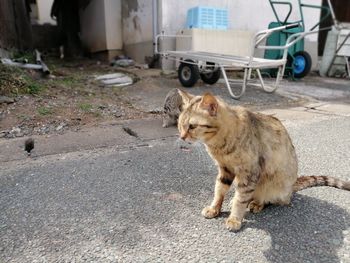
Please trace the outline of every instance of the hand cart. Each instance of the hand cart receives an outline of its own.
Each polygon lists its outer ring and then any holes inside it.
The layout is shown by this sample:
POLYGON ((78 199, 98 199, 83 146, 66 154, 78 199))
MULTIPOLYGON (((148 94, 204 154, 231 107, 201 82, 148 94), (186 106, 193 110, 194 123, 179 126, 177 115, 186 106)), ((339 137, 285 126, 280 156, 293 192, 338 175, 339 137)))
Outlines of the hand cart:
POLYGON ((161 34, 156 36, 155 41, 155 53, 160 55, 168 59, 173 59, 181 63, 178 68, 178 77, 181 83, 185 87, 192 87, 198 80, 201 77, 203 81, 209 84, 214 84, 219 78, 221 73, 224 78, 227 88, 232 98, 239 99, 245 92, 247 84, 251 77, 252 70, 256 71, 260 82, 260 86, 267 92, 274 92, 278 87, 279 81, 283 78, 287 57, 288 49, 307 35, 315 32, 301 32, 296 34, 290 35, 286 41, 285 45, 271 46, 261 45, 262 42, 273 33, 278 31, 295 28, 300 24, 295 23, 257 32, 251 42, 250 52, 250 56, 241 56, 225 55, 217 53, 194 51, 177 51, 169 50, 159 51, 160 40, 166 38, 186 37, 186 35, 167 35, 161 34), (230 84, 237 81, 227 78, 226 70, 243 70, 244 74, 242 87, 239 93, 235 94, 232 90, 230 84), (267 49, 280 50, 284 53, 280 59, 271 59, 254 57, 255 48, 262 49, 267 49), (260 70, 267 68, 278 68, 278 73, 273 87, 265 85, 260 70))
MULTIPOLYGON (((299 23, 298 27, 291 28, 275 32, 267 38, 267 45, 275 46, 279 45, 283 46, 290 35, 297 33, 305 32, 305 25, 303 11, 304 8, 308 8, 325 9, 325 15, 321 17, 320 21, 311 27, 308 31, 314 31, 330 14, 329 7, 306 4, 302 4, 301 0, 297 0, 299 11, 298 9, 300 19, 296 21, 289 21, 289 19, 293 9, 293 5, 290 1, 270 0, 269 1, 273 12, 276 18, 277 22, 271 22, 268 27, 269 29, 290 24, 299 23), (276 8, 278 5, 288 7, 287 15, 281 19, 276 8)), ((304 39, 301 39, 290 47, 288 51, 286 71, 294 78, 302 78, 310 72, 312 64, 311 56, 304 50, 304 39)), ((268 59, 280 59, 283 55, 282 50, 266 50, 264 57, 268 59)), ((270 70, 267 72, 273 75, 274 71, 270 70)))
POLYGON ((336 65, 336 58, 341 57, 339 58, 344 58, 345 62, 345 71, 350 78, 350 23, 342 23, 338 22, 335 16, 334 10, 330 0, 328 0, 328 5, 331 12, 333 23, 332 30, 328 32, 327 39, 320 67, 320 76, 332 76, 332 67, 336 65))

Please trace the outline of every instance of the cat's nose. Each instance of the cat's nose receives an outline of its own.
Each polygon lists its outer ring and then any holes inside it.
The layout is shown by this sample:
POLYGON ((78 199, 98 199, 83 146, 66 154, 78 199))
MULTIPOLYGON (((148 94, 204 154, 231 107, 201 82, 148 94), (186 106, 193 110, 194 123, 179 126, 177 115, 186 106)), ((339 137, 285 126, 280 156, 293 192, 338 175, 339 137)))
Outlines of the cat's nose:
POLYGON ((186 140, 187 134, 185 131, 184 133, 182 133, 181 132, 180 137, 182 140, 186 140))

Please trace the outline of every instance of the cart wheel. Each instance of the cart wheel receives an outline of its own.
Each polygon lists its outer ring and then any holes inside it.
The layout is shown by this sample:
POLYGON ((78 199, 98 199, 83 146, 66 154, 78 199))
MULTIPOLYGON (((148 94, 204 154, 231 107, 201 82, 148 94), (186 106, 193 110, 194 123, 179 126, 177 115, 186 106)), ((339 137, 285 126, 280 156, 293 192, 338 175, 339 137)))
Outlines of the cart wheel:
POLYGON ((294 54, 293 67, 292 66, 294 75, 295 78, 302 78, 306 76, 310 71, 311 70, 312 60, 310 56, 307 52, 303 51, 299 51, 294 54))
MULTIPOLYGON (((181 84, 185 87, 191 87, 195 85, 199 78, 199 71, 197 65, 189 64, 185 62, 181 62, 179 67, 178 70, 178 77, 181 84)), ((193 61, 187 60, 184 61, 192 62, 193 64, 193 61)))
POLYGON ((211 85, 216 83, 219 79, 221 75, 221 74, 220 70, 215 70, 217 71, 213 71, 209 73, 204 73, 200 74, 200 76, 203 81, 204 82, 211 85))

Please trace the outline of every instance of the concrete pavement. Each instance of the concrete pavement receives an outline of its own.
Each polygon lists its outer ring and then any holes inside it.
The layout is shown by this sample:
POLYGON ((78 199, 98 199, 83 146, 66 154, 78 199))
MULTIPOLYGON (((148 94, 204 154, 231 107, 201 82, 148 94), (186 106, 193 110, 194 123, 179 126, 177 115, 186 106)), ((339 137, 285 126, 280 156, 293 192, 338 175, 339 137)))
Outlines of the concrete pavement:
MULTIPOLYGON (((162 129, 160 118, 150 119, 109 123, 96 127, 85 128, 78 133, 35 137, 36 147, 31 157, 27 157, 23 151, 24 138, 0 141, 0 262, 326 262, 350 262, 350 192, 331 188, 319 187, 305 190, 295 194, 291 207, 270 206, 260 214, 255 215, 249 214, 242 230, 237 233, 229 233, 223 225, 229 210, 229 198, 225 201, 222 215, 218 219, 206 220, 200 214, 201 209, 212 200, 216 169, 201 144, 188 145, 178 141, 176 128, 162 129)), ((287 82, 279 93, 256 98, 257 108, 268 114, 273 114, 282 120, 290 133, 297 150, 301 175, 330 175, 350 181, 350 108, 344 96, 332 99, 332 94, 326 99, 321 100, 306 94, 291 95, 287 82), (296 106, 293 101, 300 97, 306 97, 310 102, 296 106)), ((161 97, 155 98, 146 93, 134 100, 136 106, 152 110, 159 102, 161 97)), ((251 90, 245 100, 236 102, 249 106, 249 98, 254 97, 255 90, 251 90)), ((194 92, 200 92, 211 87, 197 87, 194 92)), ((316 90, 322 94, 326 86, 316 90)), ((348 88, 340 85, 346 94, 348 88)), ((219 88, 214 92, 226 92, 219 88)), ((125 96, 133 95, 126 92, 125 96)))
MULTIPOLYGON (((225 262, 350 262, 350 192, 342 190, 321 187, 304 190, 294 196, 292 206, 288 207, 271 206, 258 215, 249 214, 242 230, 238 233, 229 233, 223 225, 229 210, 229 199, 225 202, 222 217, 208 221, 200 215, 201 209, 211 201, 216 170, 212 162, 201 145, 185 146, 174 137, 154 139, 145 131, 143 136, 135 125, 132 130, 139 132, 139 141, 144 137, 147 144, 137 146, 136 140, 127 144, 130 148, 113 147, 44 156, 36 158, 2 163, 0 175, 1 212, 0 219, 0 262, 225 262)), ((350 120, 348 116, 323 115, 317 114, 312 118, 298 118, 284 121, 294 141, 300 161, 300 175, 330 175, 349 180, 350 139, 349 141, 350 120)))

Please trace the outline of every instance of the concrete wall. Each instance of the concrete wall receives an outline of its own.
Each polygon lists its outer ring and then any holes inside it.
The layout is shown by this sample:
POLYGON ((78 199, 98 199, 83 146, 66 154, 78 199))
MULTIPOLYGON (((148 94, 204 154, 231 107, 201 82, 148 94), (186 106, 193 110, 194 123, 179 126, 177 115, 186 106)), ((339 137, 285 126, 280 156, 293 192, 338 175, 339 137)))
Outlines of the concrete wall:
POLYGON ((153 40, 152 17, 153 19, 152 10, 152 0, 123 0, 122 3, 123 36, 123 48, 127 56, 128 56, 140 63, 145 63, 145 57, 149 56, 153 56, 153 40))
POLYGON ((91 53, 102 52, 107 52, 107 59, 111 59, 114 55, 113 51, 119 53, 123 46, 122 35, 121 5, 121 0, 92 0, 84 9, 80 10, 81 38, 84 48, 91 53))
POLYGON ((107 49, 110 50, 121 50, 123 46, 122 33, 122 26, 121 5, 121 1, 119 0, 105 0, 105 24, 106 32, 107 40, 106 38, 107 44, 107 49))
MULTIPOLYGON (((269 23, 276 20, 268 0, 233 0, 235 1, 226 0, 161 0, 161 7, 162 12, 161 19, 161 29, 167 34, 176 34, 180 29, 185 28, 187 12, 188 9, 199 5, 204 6, 209 6, 227 8, 229 11, 229 28, 234 29, 239 29, 257 31, 262 30, 267 28, 269 23)), ((307 37, 305 48, 312 56, 314 62, 313 66, 315 69, 317 58, 317 34, 307 37)), ((304 13, 306 28, 309 28, 319 21, 320 14, 319 10, 308 9, 304 9, 304 13)), ((321 5, 321 0, 304 0, 303 3, 317 5, 321 5)), ((291 14, 291 18, 296 19, 300 16, 297 8, 294 8, 294 12, 291 14)), ((293 7, 297 7, 297 0, 289 0, 293 3, 293 7)), ((286 9, 280 8, 279 13, 284 14, 286 13, 286 9)), ((168 64, 168 66, 164 62, 164 67, 172 67, 172 63, 168 64)))
POLYGON ((36 22, 39 24, 49 24, 56 25, 56 21, 52 19, 50 15, 51 11, 51 7, 53 2, 53 0, 37 0, 37 6, 38 18, 36 22))

